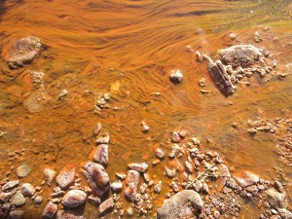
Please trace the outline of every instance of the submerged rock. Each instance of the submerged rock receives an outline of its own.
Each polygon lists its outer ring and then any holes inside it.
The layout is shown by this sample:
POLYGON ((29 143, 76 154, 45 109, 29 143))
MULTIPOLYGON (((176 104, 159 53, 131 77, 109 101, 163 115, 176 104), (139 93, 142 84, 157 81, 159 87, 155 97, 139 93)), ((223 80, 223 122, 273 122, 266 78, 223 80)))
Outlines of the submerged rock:
POLYGON ((63 168, 57 176, 56 179, 57 184, 63 189, 67 189, 74 183, 75 171, 75 166, 72 164, 68 164, 63 168))
POLYGON ((170 198, 164 201, 163 205, 158 209, 157 216, 158 219, 172 219, 188 217, 195 216, 193 215, 189 215, 193 213, 189 207, 190 206, 195 210, 201 210, 203 207, 203 202, 199 194, 196 192, 189 190, 184 190, 174 195, 170 198))
POLYGON ((109 177, 103 166, 99 164, 91 162, 87 162, 81 167, 83 168, 82 172, 85 177, 86 178, 89 185, 93 191, 96 195, 101 196, 108 191, 109 191, 110 187, 110 182, 109 177))
POLYGON ((71 190, 66 194, 62 200, 62 204, 67 207, 69 208, 73 208, 82 205, 85 201, 87 196, 85 192, 75 189, 77 190, 71 190))
POLYGON ((40 54, 42 45, 40 39, 34 36, 29 36, 19 39, 4 47, 4 51, 2 54, 2 56, 5 62, 11 69, 15 69, 23 67, 26 64, 30 63, 40 54))

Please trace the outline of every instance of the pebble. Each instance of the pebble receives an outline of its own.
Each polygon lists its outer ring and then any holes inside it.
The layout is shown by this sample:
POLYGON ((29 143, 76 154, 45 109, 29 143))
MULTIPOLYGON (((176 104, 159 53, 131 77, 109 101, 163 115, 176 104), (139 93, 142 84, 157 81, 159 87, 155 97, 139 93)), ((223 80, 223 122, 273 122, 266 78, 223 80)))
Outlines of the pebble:
POLYGON ((47 219, 54 218, 54 217, 56 214, 58 210, 58 206, 54 203, 52 202, 48 202, 48 203, 44 209, 43 213, 42 214, 43 218, 47 219))
POLYGON ((75 189, 77 190, 71 190, 63 197, 62 202, 63 205, 69 208, 74 208, 81 205, 85 202, 87 196, 85 192, 75 189))
POLYGON ((122 190, 122 186, 123 186, 121 182, 115 182, 111 183, 111 188, 113 191, 114 192, 120 192, 122 190))
POLYGON ((181 83, 183 79, 183 73, 179 70, 172 70, 172 71, 169 77, 170 77, 170 80, 174 83, 181 83))
POLYGON ((110 140, 110 137, 108 133, 103 133, 100 137, 96 139, 95 143, 98 144, 109 144, 110 140))
POLYGON ((57 173, 56 171, 49 168, 45 168, 43 172, 46 182, 48 185, 52 185, 50 184, 52 183, 54 179, 57 174, 57 173))
POLYGON ((134 212, 133 213, 133 208, 129 207, 128 209, 127 207, 126 214, 129 218, 130 217, 132 216, 134 212))
POLYGON ((39 195, 35 197, 34 202, 36 206, 42 205, 41 204, 43 200, 42 196, 39 195))
POLYGON ((165 154, 162 150, 161 148, 157 148, 155 151, 156 155, 159 159, 163 159, 165 155, 165 154))
POLYGON ((57 184, 63 189, 65 190, 69 188, 74 182, 75 172, 75 166, 72 164, 67 164, 60 172, 57 176, 56 179, 57 184))
POLYGON ((31 170, 29 167, 28 167, 26 162, 23 163, 23 164, 16 169, 16 175, 21 178, 23 178, 30 174, 31 170))
POLYGON ((167 167, 165 167, 165 171, 166 175, 170 178, 174 178, 175 177, 177 173, 176 169, 172 168, 174 169, 171 169, 167 167))
POLYGON ((15 195, 12 197, 11 204, 14 206, 19 207, 25 204, 26 200, 25 198, 20 191, 17 191, 15 195))
POLYGON ((92 195, 91 194, 88 198, 88 201, 95 206, 99 206, 101 202, 100 198, 96 196, 92 195))
POLYGON ((108 213, 114 209, 114 201, 112 197, 110 198, 109 198, 100 204, 99 209, 100 214, 103 215, 107 213, 108 213))
POLYGON ((145 133, 148 133, 150 131, 150 127, 147 125, 145 121, 142 121, 141 123, 142 127, 142 131, 145 133))
POLYGON ((154 190, 158 195, 162 190, 162 181, 160 181, 155 185, 154 190))
POLYGON ((172 134, 171 138, 173 143, 179 143, 181 141, 181 137, 180 136, 178 133, 179 132, 174 131, 172 134))
POLYGON ((144 163, 132 163, 128 165, 128 168, 134 170, 138 171, 138 172, 142 173, 146 172, 148 168, 148 164, 144 163))
POLYGON ((25 197, 29 197, 33 196, 36 191, 35 187, 33 186, 29 183, 24 183, 21 187, 21 189, 20 187, 22 193, 25 197))

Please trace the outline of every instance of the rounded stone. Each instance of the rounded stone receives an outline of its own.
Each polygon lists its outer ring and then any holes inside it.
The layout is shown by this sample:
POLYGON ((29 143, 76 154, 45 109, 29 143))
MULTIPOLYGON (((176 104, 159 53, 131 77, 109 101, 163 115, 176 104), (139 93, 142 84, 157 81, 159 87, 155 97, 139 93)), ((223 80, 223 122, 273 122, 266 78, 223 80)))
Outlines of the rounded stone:
POLYGON ((85 202, 86 198, 86 193, 80 190, 71 190, 66 194, 62 200, 62 204, 67 207, 72 208, 82 205, 85 202))

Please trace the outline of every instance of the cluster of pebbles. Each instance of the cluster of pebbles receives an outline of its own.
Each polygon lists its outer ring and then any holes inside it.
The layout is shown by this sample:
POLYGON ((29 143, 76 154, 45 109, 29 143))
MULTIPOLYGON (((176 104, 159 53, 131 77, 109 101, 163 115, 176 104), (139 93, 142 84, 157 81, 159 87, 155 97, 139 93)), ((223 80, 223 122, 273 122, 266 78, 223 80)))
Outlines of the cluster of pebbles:
POLYGON ((248 79, 254 74, 258 74, 262 78, 269 74, 272 74, 275 70, 277 63, 271 56, 270 53, 263 48, 258 48, 252 45, 238 45, 223 49, 218 51, 218 59, 215 61, 206 55, 202 56, 200 52, 196 51, 197 59, 199 61, 203 60, 203 57, 209 62, 208 66, 208 70, 214 82, 222 93, 226 96, 233 94, 238 83, 243 83, 249 85, 248 79))
POLYGON ((282 160, 287 166, 291 166, 292 158, 292 120, 291 116, 286 117, 288 118, 283 118, 265 119, 261 118, 254 120, 249 120, 248 123, 249 127, 247 131, 252 135, 256 135, 258 131, 259 132, 267 133, 271 133, 275 135, 277 139, 277 144, 275 149, 276 153, 280 155, 282 159, 282 160))

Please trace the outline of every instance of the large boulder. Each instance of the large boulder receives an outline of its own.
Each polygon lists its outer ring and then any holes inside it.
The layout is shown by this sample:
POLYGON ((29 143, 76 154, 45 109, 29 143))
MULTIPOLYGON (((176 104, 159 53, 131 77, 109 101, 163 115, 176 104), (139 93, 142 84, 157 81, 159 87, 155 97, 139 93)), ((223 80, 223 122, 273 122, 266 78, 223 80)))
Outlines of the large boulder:
POLYGON ((169 219, 184 218, 188 217, 190 218, 194 217, 194 212, 199 211, 203 208, 203 202, 200 196, 197 192, 190 190, 183 190, 170 198, 164 201, 163 205, 158 209, 157 216, 158 219, 169 219))

